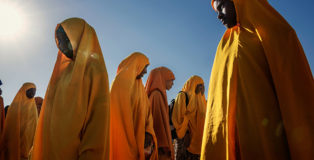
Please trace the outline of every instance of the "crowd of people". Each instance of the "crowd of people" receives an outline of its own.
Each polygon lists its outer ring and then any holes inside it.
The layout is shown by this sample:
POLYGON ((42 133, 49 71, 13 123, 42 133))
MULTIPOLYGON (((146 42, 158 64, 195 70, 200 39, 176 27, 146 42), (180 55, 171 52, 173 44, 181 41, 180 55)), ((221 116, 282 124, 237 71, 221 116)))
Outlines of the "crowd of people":
POLYGON ((271 7, 266 0, 212 0, 213 9, 218 13, 218 17, 227 28, 218 46, 211 74, 207 98, 204 94, 205 90, 203 78, 194 74, 187 80, 175 99, 168 104, 167 90, 171 89, 175 80, 175 73, 165 66, 158 67, 151 70, 144 87, 142 78, 147 72, 147 68, 150 64, 149 59, 145 54, 138 52, 132 53, 119 64, 115 77, 110 87, 105 63, 95 30, 82 18, 68 18, 56 26, 55 35, 56 43, 59 50, 57 58, 44 98, 35 97, 36 87, 34 83, 28 82, 24 83, 9 106, 4 107, 0 89, 0 159, 7 160, 85 160, 142 160, 146 159, 157 160, 206 160, 297 159, 308 160, 314 158, 314 89, 313 76, 301 45, 295 32, 282 16, 271 7))

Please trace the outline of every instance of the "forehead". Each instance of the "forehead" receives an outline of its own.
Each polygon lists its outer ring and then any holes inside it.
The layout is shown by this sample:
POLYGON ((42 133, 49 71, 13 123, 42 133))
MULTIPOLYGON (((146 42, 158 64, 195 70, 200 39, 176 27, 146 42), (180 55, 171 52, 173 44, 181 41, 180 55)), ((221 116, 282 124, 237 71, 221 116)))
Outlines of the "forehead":
POLYGON ((225 0, 214 0, 213 5, 214 9, 217 10, 218 6, 225 0))

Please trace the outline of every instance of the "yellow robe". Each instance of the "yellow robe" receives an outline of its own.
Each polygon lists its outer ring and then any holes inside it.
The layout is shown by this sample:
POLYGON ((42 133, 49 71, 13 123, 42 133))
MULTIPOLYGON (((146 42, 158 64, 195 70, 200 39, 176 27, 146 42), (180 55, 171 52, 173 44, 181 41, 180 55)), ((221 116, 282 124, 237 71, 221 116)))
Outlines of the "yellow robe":
POLYGON ((38 118, 35 101, 34 102, 34 98, 29 99, 26 95, 26 91, 31 88, 36 88, 33 83, 24 83, 20 90, 18 92, 10 106, 8 110, 5 125, 1 139, 1 143, 0 147, 1 151, 1 158, 8 160, 13 160, 28 159, 30 150, 33 144, 33 141, 38 118))
POLYGON ((36 131, 32 159, 37 160, 48 160, 67 159, 65 160, 90 159, 105 160, 109 158, 109 88, 107 71, 100 46, 94 29, 82 19, 76 18, 71 18, 64 21, 60 24, 64 29, 72 45, 74 56, 73 60, 68 58, 60 51, 59 51, 55 66, 50 80, 42 106, 38 124, 36 131))
POLYGON ((174 159, 174 153, 171 134, 170 128, 169 117, 169 109, 167 100, 166 87, 166 80, 175 80, 175 77, 171 70, 165 67, 159 67, 152 70, 149 75, 146 82, 145 89, 150 101, 151 105, 152 113, 154 124, 154 129, 156 136, 158 144, 158 148, 164 151, 158 153, 159 159, 174 159))
POLYGON ((153 127, 153 121, 149 101, 147 96, 141 79, 136 79, 136 76, 140 74, 149 61, 147 57, 141 53, 135 52, 121 62, 118 68, 117 74, 111 86, 110 99, 110 108, 111 106, 110 115, 110 160, 144 160, 144 148, 145 132, 150 133, 153 137, 155 145, 155 149, 152 154, 151 159, 157 158, 157 143, 153 127))
POLYGON ((184 137, 187 131, 191 132, 190 133, 190 144, 187 149, 190 153, 195 154, 200 154, 202 141, 204 123, 205 119, 206 107, 206 103, 205 96, 200 93, 195 94, 195 90, 198 84, 204 84, 202 78, 198 76, 192 76, 185 84, 181 92, 177 95, 174 106, 173 110, 172 117, 173 124, 176 130, 177 135, 180 139, 184 137), (189 101, 188 106, 186 106, 186 97, 185 93, 187 93, 189 101))
POLYGON ((279 13, 270 6, 266 0, 234 0, 239 25, 227 30, 219 43, 211 75, 209 87, 206 119, 203 139, 201 159, 217 159, 221 160, 228 159, 267 159, 271 160, 288 159, 313 159, 314 137, 314 86, 312 74, 300 43, 295 32, 279 13))

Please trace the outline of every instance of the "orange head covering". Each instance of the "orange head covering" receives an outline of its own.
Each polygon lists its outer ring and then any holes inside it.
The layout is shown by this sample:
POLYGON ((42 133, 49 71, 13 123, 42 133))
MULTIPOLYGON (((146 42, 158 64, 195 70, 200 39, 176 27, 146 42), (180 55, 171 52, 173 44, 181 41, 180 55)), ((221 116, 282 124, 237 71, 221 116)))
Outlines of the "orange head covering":
POLYGON ((177 97, 175 103, 172 116, 173 123, 175 128, 176 128, 176 132, 179 138, 183 138, 185 135, 187 130, 189 130, 191 139, 190 146, 187 148, 190 153, 196 154, 200 154, 201 148, 202 136, 204 124, 206 109, 206 101, 205 96, 200 93, 196 94, 195 92, 197 85, 202 84, 204 85, 204 81, 201 77, 194 75, 187 80, 182 89, 182 91, 187 93, 189 100, 188 106, 186 106, 186 97, 184 93, 180 93, 177 97))
POLYGON ((14 159, 18 160, 22 158, 28 159, 30 150, 32 146, 36 127, 38 118, 35 101, 34 102, 34 98, 28 98, 26 95, 26 91, 31 88, 37 88, 33 83, 24 83, 16 95, 14 99, 9 108, 6 119, 3 134, 1 140, 1 149, 4 156, 1 158, 8 159, 14 159))
MULTIPOLYGON (((145 132, 150 133, 153 137, 155 142, 155 146, 157 146, 156 140, 153 128, 152 117, 150 111, 149 102, 141 79, 135 79, 141 73, 145 66, 149 64, 149 60, 143 53, 135 52, 122 61, 118 67, 117 74, 111 86, 110 101, 111 110, 110 113, 110 159, 137 159, 144 160, 144 146, 145 132)), ((157 147, 155 147, 154 155, 156 152, 157 147)))
MULTIPOLYGON (((233 0, 236 9, 238 26, 227 29, 217 48, 216 56, 212 72, 211 77, 208 95, 209 102, 206 122, 203 140, 202 157, 205 159, 216 159, 211 155, 234 156, 235 142, 234 133, 238 132, 240 138, 242 135, 242 143, 252 141, 250 137, 258 137, 261 139, 253 142, 260 143, 260 146, 256 145, 256 149, 265 148, 258 153, 270 159, 276 159, 280 150, 288 150, 288 152, 282 151, 282 154, 293 159, 311 159, 313 155, 312 149, 314 145, 313 129, 314 119, 312 115, 314 109, 307 106, 313 106, 313 95, 314 89, 313 76, 301 45, 294 30, 278 12, 265 0, 233 0), (243 130, 236 131, 236 126, 247 127, 248 123, 244 116, 235 118, 236 114, 245 113, 256 112, 256 115, 268 115, 282 123, 286 136, 280 136, 281 140, 274 141, 272 132, 276 132, 274 128, 266 129, 262 126, 256 125, 251 127, 258 127, 259 132, 249 137, 243 134, 240 134, 243 130), (261 67, 256 69, 257 75, 268 79, 260 82, 265 82, 258 93, 251 92, 238 95, 238 86, 241 79, 246 81, 245 88, 257 88, 255 82, 247 79, 255 79, 246 74, 248 70, 244 67, 254 67, 261 67), (254 109, 250 108, 244 109, 244 112, 239 112, 241 107, 246 107, 250 100, 259 98, 262 102, 254 102, 254 109), (265 101, 271 103, 274 98, 272 105, 278 106, 266 109, 269 105, 263 105, 265 101), (243 57, 249 57, 255 61, 246 62, 243 57), (247 99, 246 104, 241 105, 240 98, 247 99), (279 148, 276 152, 271 152, 270 147, 279 148), (259 97, 265 96, 264 100, 259 97), (245 75, 240 78, 240 74, 245 75), (288 146, 283 146, 284 142, 288 146), (216 154, 222 151, 222 154, 216 154), (270 82, 266 81, 270 78, 270 82), (268 93, 263 95, 260 93, 268 93), (243 124, 240 124, 240 119, 243 124)), ((251 115, 257 121, 259 121, 258 116, 251 115)), ((243 93, 244 88, 239 87, 243 93)), ((248 156, 257 156, 255 155, 245 154, 248 156)))
POLYGON ((108 77, 106 68, 102 53, 95 30, 84 20, 79 18, 71 18, 64 21, 57 26, 61 25, 66 33, 69 39, 73 49, 73 59, 69 59, 60 51, 59 51, 53 72, 45 96, 41 111, 35 138, 33 154, 33 159, 83 159, 88 157, 88 159, 108 159, 109 155, 109 90, 108 77))
MULTIPOLYGON (((169 117, 169 110, 167 101, 166 88, 166 81, 169 80, 174 80, 175 78, 173 72, 169 69, 165 67, 159 67, 154 69, 150 72, 150 73, 147 80, 145 88, 150 101, 151 102, 152 114, 154 121, 154 128, 156 135, 158 143, 158 148, 163 148, 171 152, 171 156, 174 157, 173 148, 171 134, 170 130, 169 117), (158 91, 156 92, 153 91, 158 91)), ((167 154, 169 153, 164 153, 167 154)))
POLYGON ((169 69, 165 67, 159 67, 154 69, 153 69, 150 73, 147 79, 147 81, 145 87, 146 92, 148 96, 150 95, 152 91, 157 90, 158 90, 162 93, 166 106, 168 103, 167 104, 166 86, 166 81, 169 80, 174 80, 175 78, 175 77, 172 71, 169 69))

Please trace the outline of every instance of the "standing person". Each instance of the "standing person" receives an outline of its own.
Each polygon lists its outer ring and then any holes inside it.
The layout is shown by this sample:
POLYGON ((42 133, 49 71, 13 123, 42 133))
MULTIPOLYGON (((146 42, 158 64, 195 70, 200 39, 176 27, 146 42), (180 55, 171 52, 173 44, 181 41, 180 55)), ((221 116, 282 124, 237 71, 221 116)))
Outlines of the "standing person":
POLYGON ((153 119, 151 113, 150 104, 142 82, 143 75, 147 73, 147 67, 149 64, 149 60, 143 53, 135 52, 123 60, 119 65, 116 76, 111 86, 110 101, 111 110, 110 115, 110 160, 136 160, 153 159, 157 158, 157 144, 153 126, 153 119))
POLYGON ((39 97, 35 97, 35 101, 37 108, 38 116, 40 113, 41 107, 43 102, 43 98, 38 96, 39 97))
POLYGON ((172 121, 177 133, 177 139, 175 139, 175 145, 176 159, 179 160, 185 159, 188 160, 196 160, 200 159, 201 146, 202 142, 203 129, 204 125, 206 109, 206 100, 204 94, 204 83, 202 78, 198 76, 191 76, 186 82, 183 87, 181 92, 177 96, 174 104, 172 116, 172 121))
MULTIPOLYGON (((3 99, 2 94, 2 90, 0 87, 0 136, 1 138, 1 134, 2 132, 4 127, 5 117, 5 112, 3 99)), ((2 81, 0 79, 0 86, 2 85, 2 81)))
POLYGON ((0 147, 1 151, 1 158, 8 160, 27 160, 29 157, 29 153, 32 146, 36 127, 38 118, 35 101, 34 100, 34 96, 36 92, 36 86, 32 83, 24 83, 16 95, 14 99, 9 108, 5 122, 5 125, 1 139, 0 147))
POLYGON ((79 18, 70 18, 57 25, 56 30, 56 41, 59 51, 55 65, 46 93, 42 107, 36 131, 32 156, 32 160, 52 160, 63 159, 67 160, 86 159, 105 160, 109 158, 109 88, 107 71, 95 30, 84 20, 79 18))
POLYGON ((294 30, 276 10, 271 7, 266 0, 212 0, 213 8, 218 12, 218 17, 227 28, 225 33, 218 46, 214 63, 211 74, 208 96, 207 110, 202 149, 202 159, 232 160, 237 159, 263 159, 268 160, 279 159, 313 159, 314 137, 314 86, 312 73, 300 43, 294 30))
POLYGON ((145 89, 150 101, 151 105, 152 113, 154 124, 154 129, 156 136, 158 144, 158 156, 160 160, 167 159, 174 159, 174 154, 171 134, 169 120, 169 110, 168 106, 166 90, 170 90, 172 88, 175 77, 172 71, 165 67, 159 67, 152 70, 149 75, 146 84, 145 89))

